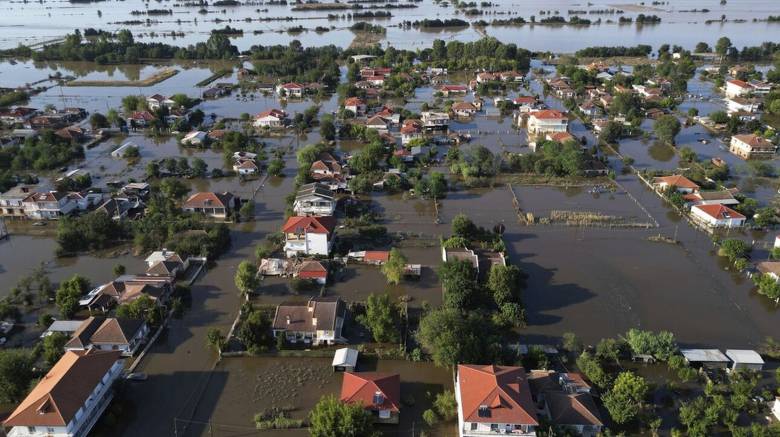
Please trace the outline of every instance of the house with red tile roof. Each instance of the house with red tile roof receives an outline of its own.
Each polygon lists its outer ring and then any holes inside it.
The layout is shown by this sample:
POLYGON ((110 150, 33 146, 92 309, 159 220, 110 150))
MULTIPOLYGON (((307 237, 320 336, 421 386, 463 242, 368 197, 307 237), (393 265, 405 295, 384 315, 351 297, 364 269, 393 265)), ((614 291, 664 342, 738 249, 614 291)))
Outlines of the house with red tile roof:
POLYGON ((297 266, 294 276, 303 279, 310 280, 322 285, 326 285, 328 274, 328 270, 321 262, 314 260, 305 260, 297 266))
POLYGON ((352 252, 349 252, 347 256, 349 259, 353 259, 358 262, 368 263, 366 264, 380 265, 385 264, 389 259, 389 251, 356 251, 352 252))
POLYGON ((288 218, 282 229, 286 240, 284 248, 285 252, 288 257, 303 255, 329 255, 331 251, 336 223, 336 219, 331 216, 318 217, 308 216, 293 216, 288 218))
POLYGON ((748 83, 744 81, 736 79, 732 79, 727 81, 725 85, 725 93, 727 97, 731 98, 746 95, 753 91, 753 87, 748 83))
POLYGON ((39 382, 2 424, 10 430, 8 436, 36 436, 55 435, 65 437, 87 436, 113 398, 112 386, 115 381, 121 377, 123 366, 119 351, 85 350, 87 351, 66 351, 62 357, 39 382))
POLYGON ((527 127, 529 134, 536 135, 551 133, 564 132, 568 132, 568 116, 560 111, 549 109, 530 112, 527 127))
POLYGON ((740 213, 722 204, 711 204, 709 205, 694 205, 691 209, 691 217, 696 221, 710 227, 715 228, 719 227, 726 228, 733 228, 743 226, 747 218, 740 213))
POLYGON ((209 217, 221 219, 226 219, 235 208, 237 198, 232 194, 228 192, 219 193, 209 192, 199 192, 190 196, 183 204, 183 210, 187 212, 201 213, 209 217))
POLYGON ((466 94, 468 91, 468 87, 464 85, 441 85, 437 90, 442 93, 442 95, 446 97, 452 94, 466 94))
POLYGON ((395 424, 399 423, 401 402, 400 389, 400 376, 396 374, 390 374, 375 372, 364 372, 352 373, 346 372, 343 378, 340 399, 342 403, 359 404, 374 415, 374 420, 378 423, 390 423, 395 424))
POLYGON ((674 187, 678 193, 687 194, 697 192, 700 188, 698 185, 684 176, 680 175, 671 175, 669 176, 657 177, 653 178, 652 184, 655 189, 659 191, 664 191, 672 187, 674 187))
POLYGON ((350 97, 345 100, 344 105, 344 109, 351 111, 354 115, 358 116, 363 114, 366 112, 367 108, 366 102, 357 97, 350 97))
POLYGON ((305 90, 305 86, 298 83, 291 82, 289 83, 285 83, 278 86, 276 92, 281 96, 293 97, 298 98, 303 97, 305 90))
POLYGON ((287 118, 287 114, 284 110, 272 109, 260 113, 256 116, 253 125, 256 127, 282 127, 286 124, 287 118))
POLYGON ((487 365, 463 365, 458 365, 455 384, 455 393, 458 409, 459 437, 475 437, 505 433, 517 436, 534 436, 539 422, 525 371, 522 367, 487 365))
POLYGON ((469 102, 457 102, 451 105, 451 109, 457 116, 464 117, 469 117, 474 115, 477 111, 477 107, 473 103, 469 102))

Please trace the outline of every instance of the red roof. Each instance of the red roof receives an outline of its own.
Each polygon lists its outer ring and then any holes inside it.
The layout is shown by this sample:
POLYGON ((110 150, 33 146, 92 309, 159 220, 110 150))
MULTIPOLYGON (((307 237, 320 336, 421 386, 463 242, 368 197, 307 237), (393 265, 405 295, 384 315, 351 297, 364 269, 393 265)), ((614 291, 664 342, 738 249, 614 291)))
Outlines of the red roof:
POLYGON ((567 118, 566 115, 559 111, 555 110, 542 110, 531 113, 532 116, 538 119, 563 119, 567 118))
POLYGON ((558 132, 556 133, 550 134, 550 136, 551 140, 556 142, 563 143, 567 141, 576 141, 576 139, 573 135, 568 132, 558 132))
POLYGON ((309 233, 326 234, 330 234, 335 230, 336 220, 333 216, 319 217, 312 217, 294 216, 289 218, 283 226, 282 231, 286 233, 301 233, 305 232, 309 233))
POLYGON ((356 97, 350 97, 345 100, 344 106, 360 106, 365 104, 360 98, 356 97))
POLYGON ((487 365, 458 365, 458 378, 463 421, 483 423, 504 423, 534 425, 538 425, 536 409, 532 399, 525 371, 522 367, 487 365))
POLYGON ((389 410, 395 412, 400 412, 400 378, 398 374, 389 374, 374 372, 360 372, 358 373, 345 373, 342 385, 340 400, 347 403, 361 403, 366 409, 373 410, 389 410), (381 403, 376 403, 379 399, 381 403))
POLYGON ((532 104, 536 102, 536 98, 533 96, 519 96, 514 99, 513 98, 513 103, 518 105, 523 104, 532 104))
POLYGON ((300 266, 298 270, 298 277, 306 279, 327 278, 327 270, 320 262, 312 260, 308 260, 303 262, 300 266))
POLYGON ((674 175, 670 176, 658 177, 654 178, 654 184, 665 184, 670 186, 674 186, 678 188, 692 189, 696 190, 700 188, 698 185, 684 176, 680 175, 674 175))
POLYGON ((714 219, 718 220, 727 219, 745 219, 746 217, 738 212, 732 209, 720 204, 710 204, 708 205, 697 205, 693 207, 698 209, 705 213, 714 219))
POLYGON ((387 262, 389 259, 389 251, 366 251, 364 257, 364 261, 376 261, 387 262))
POLYGON ((741 88, 750 88, 750 86, 747 82, 740 80, 736 79, 732 79, 727 82, 737 86, 738 86, 741 88))
POLYGON ((280 119, 284 119, 286 117, 286 113, 284 111, 276 109, 272 109, 260 113, 255 117, 258 118, 263 118, 268 116, 272 116, 280 119))
POLYGON ((464 85, 442 85, 439 89, 443 91, 466 91, 469 89, 464 85))
POLYGON ((303 85, 296 83, 286 83, 280 86, 284 89, 303 89, 304 87, 303 85))

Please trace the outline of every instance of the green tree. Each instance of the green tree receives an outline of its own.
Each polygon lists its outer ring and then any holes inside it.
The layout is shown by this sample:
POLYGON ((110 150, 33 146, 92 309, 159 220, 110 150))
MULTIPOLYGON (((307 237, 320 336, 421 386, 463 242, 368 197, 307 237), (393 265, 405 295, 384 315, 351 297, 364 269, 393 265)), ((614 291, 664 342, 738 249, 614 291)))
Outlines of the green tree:
POLYGON ((130 302, 120 305, 116 311, 116 316, 119 318, 125 318, 137 320, 144 320, 150 325, 155 326, 159 326, 162 321, 163 316, 162 312, 163 310, 149 295, 143 295, 138 298, 130 302))
POLYGON ((718 39, 715 46, 715 53, 721 56, 721 59, 726 55, 729 49, 732 45, 730 39, 724 36, 718 39))
POLYGON ((242 261, 239 265, 235 277, 235 285, 243 296, 254 291, 259 285, 259 281, 257 275, 257 269, 250 261, 242 261))
POLYGON ((208 170, 208 166, 204 160, 198 157, 194 157, 192 163, 191 172, 192 176, 197 177, 205 177, 208 170))
POLYGON ((429 353, 437 366, 451 368, 461 362, 493 362, 497 354, 496 346, 499 340, 495 327, 490 321, 480 314, 474 313, 463 315, 460 311, 452 309, 440 309, 431 311, 421 319, 417 337, 423 349, 429 353))
POLYGON ((61 358, 64 353, 64 346, 69 341, 69 337, 60 332, 56 332, 51 335, 45 337, 42 343, 43 345, 43 357, 48 366, 52 366, 61 358))
POLYGON ((113 275, 118 277, 119 276, 123 275, 126 273, 126 269, 124 265, 120 264, 116 264, 113 268, 113 272, 112 270, 113 275))
POLYGON ((91 128, 94 130, 96 130, 109 127, 109 122, 106 116, 100 113, 95 112, 91 115, 89 120, 91 128))
POLYGON ((327 141, 331 141, 335 140, 336 136, 336 129, 332 115, 327 114, 322 117, 320 121, 320 134, 322 138, 327 141))
POLYGON ((180 199, 189 192, 189 188, 180 180, 176 178, 164 178, 160 184, 160 190, 162 194, 166 197, 170 199, 176 200, 180 199))
POLYGON ((755 275, 753 279, 754 283, 756 286, 759 293, 776 302, 780 302, 780 285, 771 275, 767 274, 761 274, 759 275, 755 275))
POLYGON ((390 295, 386 293, 377 295, 372 292, 368 297, 365 308, 365 313, 358 316, 357 321, 366 327, 371 333, 374 341, 382 343, 397 341, 397 330, 395 322, 397 311, 391 300, 390 295))
POLYGON ((61 315, 65 319, 70 319, 75 315, 79 308, 79 298, 90 289, 90 282, 85 278, 76 274, 69 279, 62 282, 56 292, 55 301, 61 315))
POLYGON ((340 402, 335 396, 329 395, 320 399, 309 414, 310 427, 309 432, 312 437, 372 437, 378 434, 373 429, 373 417, 361 404, 347 403, 340 402))
POLYGON ((381 271, 385 276, 388 283, 396 285, 399 284, 403 276, 407 262, 406 258, 401 251, 396 248, 392 248, 389 254, 388 261, 381 267, 381 271))
POLYGON ((583 345, 581 340, 577 337, 575 333, 571 332, 565 332, 562 336, 562 348, 570 353, 579 354, 583 351, 583 345))
POLYGON ((224 347, 226 340, 220 329, 216 328, 210 328, 207 333, 206 342, 207 346, 216 350, 219 351, 224 347))
POLYGON ((471 240, 475 237, 477 229, 476 225, 473 223, 469 217, 462 213, 458 213, 453 219, 451 227, 452 227, 452 231, 455 236, 461 237, 467 240, 471 240))
POLYGON ((36 360, 30 350, 22 349, 9 349, 5 350, 0 350, 0 399, 5 403, 15 403, 21 400, 27 393, 34 376, 34 365, 36 360))
POLYGON ((623 130, 622 124, 618 122, 610 121, 603 128, 599 134, 599 140, 604 143, 610 144, 615 142, 621 137, 623 130))
POLYGON ((265 312, 253 310, 248 313, 238 332, 238 337, 247 348, 254 353, 265 351, 273 344, 272 328, 272 322, 265 312))
POLYGON ((453 391, 449 390, 446 390, 437 394, 433 403, 433 406, 436 412, 443 420, 447 421, 452 420, 457 417, 457 409, 458 405, 453 391))
POLYGON ((487 283, 487 287, 492 294, 494 301, 499 307, 506 303, 513 302, 520 302, 520 291, 522 287, 522 276, 520 270, 517 266, 512 265, 506 266, 498 265, 490 268, 487 283))
POLYGON ((673 145, 675 144, 674 139, 681 129, 681 124, 675 115, 663 115, 656 120, 654 124, 654 130, 659 140, 665 143, 673 145))
POLYGON ((742 240, 736 239, 728 239, 721 242, 718 252, 720 256, 725 256, 733 262, 740 258, 744 258, 751 250, 750 244, 742 240))
POLYGON ((243 220, 251 220, 254 216, 255 204, 253 200, 246 200, 242 205, 239 211, 240 214, 243 220))
POLYGON ((467 260, 457 260, 455 261, 448 261, 441 264, 437 273, 441 282, 444 293, 444 307, 453 309, 464 310, 470 308, 477 299, 479 291, 478 285, 476 281, 476 272, 473 265, 467 260))
POLYGON ((577 366, 584 375, 597 387, 602 390, 604 390, 610 386, 611 382, 611 378, 607 372, 606 372, 597 358, 592 354, 586 351, 579 356, 576 361, 577 366))
POLYGON ((445 177, 442 173, 436 172, 432 172, 428 180, 428 191, 430 196, 435 199, 440 199, 445 197, 448 190, 448 185, 447 181, 445 177))
POLYGON ((267 171, 269 175, 277 177, 282 176, 285 164, 283 159, 277 157, 277 158, 271 160, 268 166, 267 171))
POLYGON ((625 424, 635 419, 642 409, 644 399, 649 389, 647 384, 643 378, 631 372, 626 371, 620 373, 617 377, 612 388, 603 397, 604 404, 613 420, 619 424, 625 424))

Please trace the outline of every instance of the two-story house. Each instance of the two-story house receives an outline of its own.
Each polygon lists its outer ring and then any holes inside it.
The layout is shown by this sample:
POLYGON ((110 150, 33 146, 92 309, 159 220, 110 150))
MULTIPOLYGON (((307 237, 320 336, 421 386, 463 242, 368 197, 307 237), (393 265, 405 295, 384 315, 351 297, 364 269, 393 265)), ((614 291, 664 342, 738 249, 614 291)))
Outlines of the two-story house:
POLYGON ((36 192, 29 195, 22 201, 25 213, 29 218, 38 220, 45 219, 57 219, 65 215, 69 214, 77 208, 77 204, 68 194, 63 192, 50 191, 48 192, 36 192))
POLYGON ((313 297, 308 302, 294 303, 283 303, 277 307, 272 325, 273 334, 275 337, 282 336, 286 342, 316 345, 330 345, 346 342, 342 335, 342 330, 346 314, 346 305, 339 297, 313 297))
POLYGON ((234 195, 228 192, 219 193, 209 192, 199 192, 190 196, 183 204, 183 210, 187 212, 201 213, 211 218, 226 219, 236 207, 237 199, 234 195))
POLYGON ((23 202, 35 189, 31 186, 20 185, 12 188, 0 195, 0 217, 9 218, 26 218, 23 202))
POLYGON ((509 434, 517 436, 536 436, 535 428, 539 425, 536 409, 531 394, 525 371, 522 367, 487 365, 458 365, 455 383, 455 394, 458 407, 458 429, 460 437, 476 437, 500 434, 509 434))
POLYGON ((301 216, 333 216, 337 203, 334 193, 326 185, 318 183, 312 183, 301 186, 297 193, 293 206, 295 214, 301 216))
POLYGON ((568 117, 560 111, 547 109, 531 112, 528 119, 527 129, 530 135, 537 135, 551 133, 564 132, 568 132, 568 117))
POLYGON ((8 437, 38 437, 45 436, 68 437, 80 437, 87 436, 113 398, 112 384, 121 376, 123 369, 123 362, 120 351, 84 350, 86 351, 67 351, 3 423, 5 427, 9 427, 8 437))
POLYGON ((329 255, 332 247, 333 240, 336 223, 336 219, 331 216, 320 217, 302 216, 291 216, 287 221, 282 228, 285 238, 285 244, 284 249, 287 256, 289 257, 301 255, 329 255))
POLYGON ((753 159, 772 158, 776 154, 777 148, 772 142, 760 136, 753 134, 745 134, 743 135, 736 135, 732 136, 729 148, 731 153, 743 159, 753 159))

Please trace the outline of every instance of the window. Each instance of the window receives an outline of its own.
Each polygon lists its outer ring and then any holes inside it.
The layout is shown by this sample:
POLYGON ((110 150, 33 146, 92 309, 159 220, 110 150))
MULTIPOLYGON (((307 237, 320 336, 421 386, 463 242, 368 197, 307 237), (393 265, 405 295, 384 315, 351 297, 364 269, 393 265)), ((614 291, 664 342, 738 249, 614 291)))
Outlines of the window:
POLYGON ((55 433, 55 429, 51 427, 47 427, 47 433, 51 434, 55 433))
POLYGON ((477 428, 478 424, 476 423, 470 423, 470 430, 475 431, 473 430, 477 430, 477 428))
POLYGON ((27 427, 28 433, 32 434, 35 433, 35 427, 33 426, 29 426, 27 427))
POLYGON ((490 424, 491 430, 497 432, 499 428, 499 425, 497 424, 490 424))

